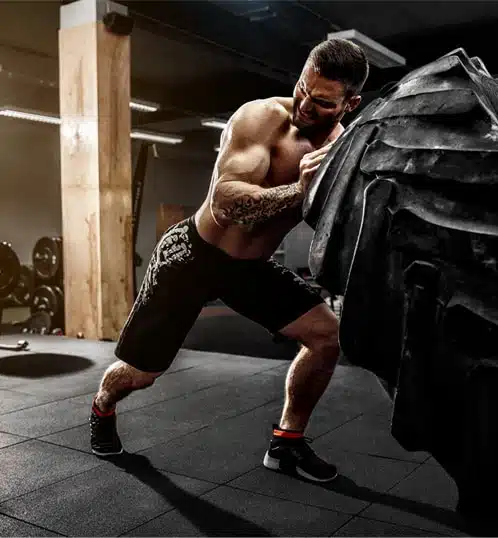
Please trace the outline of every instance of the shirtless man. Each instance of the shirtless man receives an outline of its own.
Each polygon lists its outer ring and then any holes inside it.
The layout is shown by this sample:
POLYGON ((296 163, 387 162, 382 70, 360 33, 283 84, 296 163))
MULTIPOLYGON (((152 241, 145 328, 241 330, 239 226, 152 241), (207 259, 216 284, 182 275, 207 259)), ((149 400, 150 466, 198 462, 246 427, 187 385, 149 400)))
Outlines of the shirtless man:
POLYGON ((321 297, 302 280, 271 258, 285 236, 302 218, 302 203, 310 181, 330 147, 344 130, 340 122, 344 114, 357 107, 362 97, 358 95, 368 75, 368 64, 362 50, 351 42, 337 39, 323 42, 312 50, 290 98, 276 97, 246 103, 232 116, 221 137, 221 146, 207 197, 195 215, 167 230, 155 248, 136 302, 120 336, 116 349, 118 360, 107 369, 94 399, 90 418, 92 452, 100 456, 120 454, 123 450, 116 428, 115 404, 133 391, 150 386, 169 367, 206 302, 218 298, 231 308, 269 330, 298 341, 302 346, 287 374, 284 404, 280 422, 273 427, 273 436, 263 462, 267 468, 301 476, 314 481, 325 482, 337 477, 337 468, 317 457, 307 443, 304 432, 314 408, 329 383, 339 356, 338 323, 334 314, 321 297))

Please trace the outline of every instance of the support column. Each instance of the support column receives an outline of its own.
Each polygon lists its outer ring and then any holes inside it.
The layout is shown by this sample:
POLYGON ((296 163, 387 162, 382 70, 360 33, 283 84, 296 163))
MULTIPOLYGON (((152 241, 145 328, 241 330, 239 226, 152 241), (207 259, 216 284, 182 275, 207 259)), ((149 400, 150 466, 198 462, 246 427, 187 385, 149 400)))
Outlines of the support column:
POLYGON ((111 2, 99 0, 79 0, 61 8, 61 27, 59 33, 59 52, 60 84, 62 225, 64 256, 65 320, 67 336, 75 336, 81 331, 89 339, 116 339, 131 309, 133 296, 132 198, 130 84, 130 38, 126 35, 116 35, 107 30, 102 20, 108 9, 126 15, 127 9, 111 2))

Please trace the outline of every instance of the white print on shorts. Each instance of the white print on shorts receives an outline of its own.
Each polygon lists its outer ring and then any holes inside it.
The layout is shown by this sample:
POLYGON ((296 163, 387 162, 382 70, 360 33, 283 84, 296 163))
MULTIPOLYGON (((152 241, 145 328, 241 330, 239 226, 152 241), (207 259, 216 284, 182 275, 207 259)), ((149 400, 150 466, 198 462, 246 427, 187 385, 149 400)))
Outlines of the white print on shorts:
POLYGON ((154 251, 145 275, 139 294, 140 301, 144 302, 148 300, 152 294, 152 290, 157 283, 157 278, 160 270, 187 262, 193 259, 192 246, 188 233, 189 229, 188 225, 184 225, 174 228, 165 234, 158 244, 154 251))

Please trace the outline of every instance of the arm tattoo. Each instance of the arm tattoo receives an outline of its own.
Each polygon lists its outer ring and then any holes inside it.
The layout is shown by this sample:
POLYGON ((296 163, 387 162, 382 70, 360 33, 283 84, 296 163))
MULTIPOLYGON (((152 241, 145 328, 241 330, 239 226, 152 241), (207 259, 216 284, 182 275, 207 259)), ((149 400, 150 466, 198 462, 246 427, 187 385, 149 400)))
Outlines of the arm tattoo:
POLYGON ((250 225, 258 224, 268 220, 272 217, 286 210, 299 207, 303 201, 303 192, 299 183, 295 183, 266 189, 254 193, 250 192, 241 192, 240 187, 226 183, 223 188, 223 203, 220 209, 224 219, 235 224, 250 225))

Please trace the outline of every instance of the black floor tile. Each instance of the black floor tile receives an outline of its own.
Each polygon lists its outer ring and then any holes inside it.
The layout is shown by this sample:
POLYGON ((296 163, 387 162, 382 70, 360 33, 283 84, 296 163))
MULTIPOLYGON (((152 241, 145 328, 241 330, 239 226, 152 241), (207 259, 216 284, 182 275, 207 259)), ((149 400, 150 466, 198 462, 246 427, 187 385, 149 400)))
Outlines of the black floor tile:
MULTIPOLYGON (((121 412, 119 406, 117 421, 119 433, 125 450, 129 452, 135 452, 155 446, 204 427, 218 420, 239 414, 260 406, 275 398, 283 391, 281 376, 270 371, 264 373, 244 376, 232 382, 218 385, 186 395, 128 412, 121 412)), ((89 451, 89 425, 85 424, 53 435, 43 436, 43 440, 80 450, 89 451)), ((194 383, 197 369, 185 371, 190 382, 194 383)), ((69 400, 74 403, 85 404, 83 398, 69 400)), ((90 399, 86 398, 86 416, 88 416, 90 399)))
POLYGON ((329 484, 314 484, 267 470, 261 467, 230 482, 231 486, 267 495, 300 502, 352 514, 358 513, 370 504, 382 498, 382 492, 387 490, 396 484, 416 468, 418 464, 397 461, 339 451, 331 447, 326 448, 317 446, 317 453, 326 460, 334 463, 338 466, 339 476, 329 484))
POLYGON ((413 472, 421 464, 414 462, 404 461, 341 450, 334 445, 327 442, 325 438, 319 438, 312 445, 313 449, 323 458, 337 465, 339 473, 342 478, 340 486, 346 492, 373 503, 376 493, 387 491, 413 472))
POLYGON ((241 391, 247 392, 244 397, 257 399, 262 397, 271 399, 283 393, 284 380, 280 372, 276 372, 272 369, 267 370, 267 364, 253 361, 242 368, 236 363, 221 360, 218 364, 212 361, 184 370, 171 373, 167 372, 156 381, 152 387, 133 393, 118 405, 121 412, 150 405, 154 403, 182 396, 186 396, 209 388, 224 391, 216 387, 229 383, 231 387, 240 383, 241 391), (264 371, 259 374, 260 369, 264 371))
MULTIPOLYGON (((141 537, 166 537, 170 536, 175 537, 192 537, 215 536, 223 536, 222 532, 226 529, 224 524, 221 525, 222 531, 217 534, 209 534, 213 528, 218 532, 218 521, 213 518, 213 505, 203 504, 203 509, 199 509, 198 500, 194 500, 192 505, 195 509, 195 513, 191 513, 187 505, 185 510, 176 509, 158 517, 122 535, 122 536, 141 537)), ((249 530, 243 534, 249 536, 255 536, 262 535, 257 525, 241 518, 237 518, 237 523, 230 526, 249 530), (257 527, 256 531, 252 530, 257 527)), ((224 536, 236 536, 235 531, 230 534, 224 536)), ((224 514, 224 522, 229 516, 224 514)))
POLYGON ((410 452, 403 449, 399 443, 395 440, 390 431, 390 417, 382 414, 364 414, 343 425, 327 435, 324 441, 330 445, 345 450, 361 453, 408 461, 421 462, 429 458, 429 454, 421 451, 415 452, 410 452))
POLYGON ((261 464, 271 436, 271 426, 280 412, 281 404, 274 402, 261 407, 239 416, 221 421, 213 425, 180 438, 141 452, 152 460, 154 465, 165 470, 219 483, 223 483, 244 473, 261 464))
POLYGON ((463 530, 462 522, 455 509, 458 498, 456 485, 441 467, 430 464, 424 464, 387 493, 383 503, 375 503, 364 511, 361 515, 368 518, 385 521, 395 524, 404 525, 442 534, 453 536, 467 535, 463 530))
POLYGON ((368 506, 368 502, 335 491, 335 481, 328 484, 314 484, 296 477, 292 477, 266 469, 262 466, 227 483, 228 486, 279 499, 292 501, 320 508, 330 509, 347 514, 356 514, 368 506))
POLYGON ((60 536, 59 534, 48 531, 44 529, 0 514, 0 536, 5 537, 43 537, 60 536))
POLYGON ((0 502, 10 498, 25 494, 36 489, 103 464, 98 459, 88 455, 38 441, 28 441, 1 449, 0 455, 1 461, 0 502))
POLYGON ((328 387, 321 400, 321 404, 334 408, 351 410, 359 414, 378 414, 390 417, 392 409, 392 402, 377 382, 370 377, 363 383, 359 380, 355 382, 350 376, 346 376, 338 378, 334 376, 331 380, 328 387))
POLYGON ((126 473, 120 468, 109 465, 83 473, 10 501, 0 504, 0 512, 36 524, 65 535, 74 536, 118 536, 182 504, 198 503, 195 497, 217 486, 186 477, 170 475, 158 471, 152 467, 146 459, 139 456, 130 456, 122 462, 126 473))
POLYGON ((297 352, 297 346, 294 342, 278 343, 274 342, 271 334, 261 326, 227 308, 223 315, 209 316, 209 306, 197 320, 185 340, 184 344, 185 348, 224 353, 241 354, 257 357, 266 357, 289 360, 294 357, 297 352))
MULTIPOLYGON (((409 537, 428 536, 427 531, 399 525, 394 525, 389 523, 367 519, 362 517, 356 517, 331 536, 338 537, 378 537, 383 536, 396 537, 400 536, 409 537)), ((440 536, 435 533, 431 533, 431 536, 440 536)))
POLYGON ((223 486, 202 496, 203 505, 184 506, 166 514, 130 532, 129 536, 328 536, 347 521, 350 516, 333 511, 279 499, 275 499, 223 486))
POLYGON ((40 404, 53 402, 78 396, 97 392, 104 370, 93 369, 92 371, 77 374, 52 377, 24 382, 12 388, 12 390, 33 396, 37 398, 40 404))
POLYGON ((0 390, 0 415, 18 410, 19 410, 36 406, 47 401, 40 401, 40 398, 30 394, 26 394, 16 390, 0 390))
POLYGON ((64 400, 50 403, 2 415, 0 415, 0 431, 33 438, 64 430, 86 422, 88 418, 88 406, 84 405, 79 400, 66 399, 64 400))
MULTIPOLYGON (((260 464, 271 437, 272 424, 278 421, 281 414, 283 401, 278 400, 235 417, 220 421, 211 426, 178 439, 145 451, 144 454, 150 455, 156 465, 174 472, 179 472, 203 479, 216 481, 222 483, 243 473, 260 464)), ((322 405, 316 411, 309 429, 309 435, 316 436, 342 424, 355 416, 346 410, 331 410, 322 405)))
POLYGON ((10 390, 16 388, 24 382, 26 381, 25 378, 20 377, 6 376, 0 374, 0 389, 5 390, 10 390))
POLYGON ((19 436, 6 433, 0 432, 0 449, 5 447, 19 443, 27 440, 27 438, 19 436))

